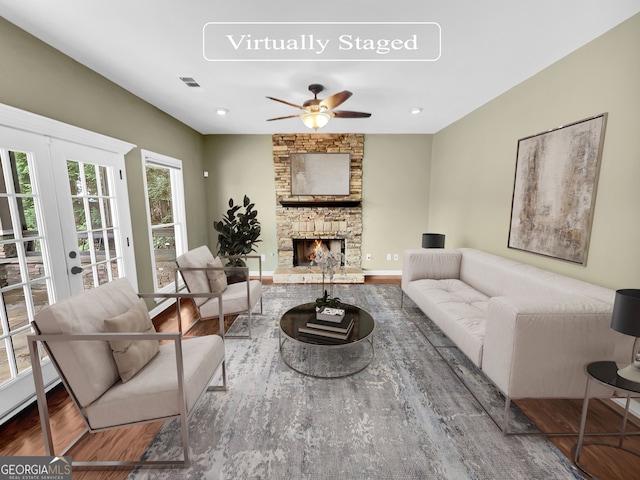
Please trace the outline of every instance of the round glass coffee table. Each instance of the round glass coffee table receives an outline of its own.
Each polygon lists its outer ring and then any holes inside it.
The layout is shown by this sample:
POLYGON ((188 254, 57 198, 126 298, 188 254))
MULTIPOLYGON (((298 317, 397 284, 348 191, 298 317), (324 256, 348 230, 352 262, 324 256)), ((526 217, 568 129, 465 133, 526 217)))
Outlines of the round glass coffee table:
POLYGON ((306 336, 298 330, 307 326, 307 322, 314 320, 316 315, 314 303, 307 303, 293 308, 284 313, 280 320, 279 339, 279 349, 282 360, 290 368, 305 375, 320 378, 339 378, 349 376, 364 370, 374 358, 373 334, 375 330, 375 321, 369 313, 356 306, 343 304, 339 307, 345 310, 345 317, 351 316, 354 320, 353 329, 349 337, 343 341, 328 340, 306 336))

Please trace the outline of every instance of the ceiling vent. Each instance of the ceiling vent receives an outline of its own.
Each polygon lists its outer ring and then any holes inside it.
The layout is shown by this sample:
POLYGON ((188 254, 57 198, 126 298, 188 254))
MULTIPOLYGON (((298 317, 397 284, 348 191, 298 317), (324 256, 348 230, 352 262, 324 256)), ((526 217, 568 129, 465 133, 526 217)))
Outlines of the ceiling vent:
POLYGON ((191 88, 201 88, 201 87, 193 77, 179 77, 182 82, 187 86, 191 88))

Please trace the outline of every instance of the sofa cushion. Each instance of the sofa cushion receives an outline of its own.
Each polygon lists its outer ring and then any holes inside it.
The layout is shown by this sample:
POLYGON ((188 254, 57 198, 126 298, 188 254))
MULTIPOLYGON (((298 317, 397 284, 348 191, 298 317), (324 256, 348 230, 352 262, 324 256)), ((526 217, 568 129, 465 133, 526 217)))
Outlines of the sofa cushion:
POLYGON ((410 282, 407 288, 407 293, 421 309, 477 366, 481 366, 483 345, 487 311, 489 297, 456 279, 435 280, 431 279, 424 279, 410 282))
MULTIPOLYGON (((155 340, 137 340, 127 339, 123 340, 113 340, 109 341, 122 383, 126 383, 152 359, 159 352, 159 343, 155 340)), ((156 331, 150 317, 144 300, 140 299, 128 311, 110 319, 105 319, 105 331, 113 333, 123 333, 127 332, 140 333, 155 333, 156 331)))

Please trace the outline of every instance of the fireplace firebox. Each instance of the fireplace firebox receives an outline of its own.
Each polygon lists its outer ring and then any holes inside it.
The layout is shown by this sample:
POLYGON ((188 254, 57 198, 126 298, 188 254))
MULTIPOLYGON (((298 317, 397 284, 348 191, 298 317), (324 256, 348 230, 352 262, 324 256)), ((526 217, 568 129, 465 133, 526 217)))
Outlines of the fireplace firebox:
MULTIPOLYGON (((342 253, 344 260, 345 248, 345 239, 331 238, 333 239, 297 239, 293 238, 293 266, 310 266, 312 261, 315 257, 315 253, 320 249, 326 252, 339 254, 342 253)), ((340 264, 344 266, 344 261, 340 264)))

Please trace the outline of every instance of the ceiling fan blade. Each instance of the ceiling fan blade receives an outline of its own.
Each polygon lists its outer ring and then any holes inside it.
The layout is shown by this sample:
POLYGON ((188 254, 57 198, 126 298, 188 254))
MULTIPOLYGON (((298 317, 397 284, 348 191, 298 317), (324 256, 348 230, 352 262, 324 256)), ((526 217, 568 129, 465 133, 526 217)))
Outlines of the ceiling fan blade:
POLYGON ((346 90, 335 94, 321 101, 319 106, 324 107, 330 110, 338 106, 348 99, 352 94, 352 92, 346 90))
POLYGON ((272 118, 266 120, 268 121, 280 120, 284 119, 293 118, 297 118, 301 116, 302 114, 298 115, 292 115, 280 117, 272 118))
POLYGON ((267 96, 266 98, 285 104, 302 110, 304 110, 306 109, 302 106, 295 104, 279 99, 273 97, 267 96))
POLYGON ((333 111, 334 116, 340 118, 366 118, 371 117, 371 113, 360 112, 350 111, 333 111))

